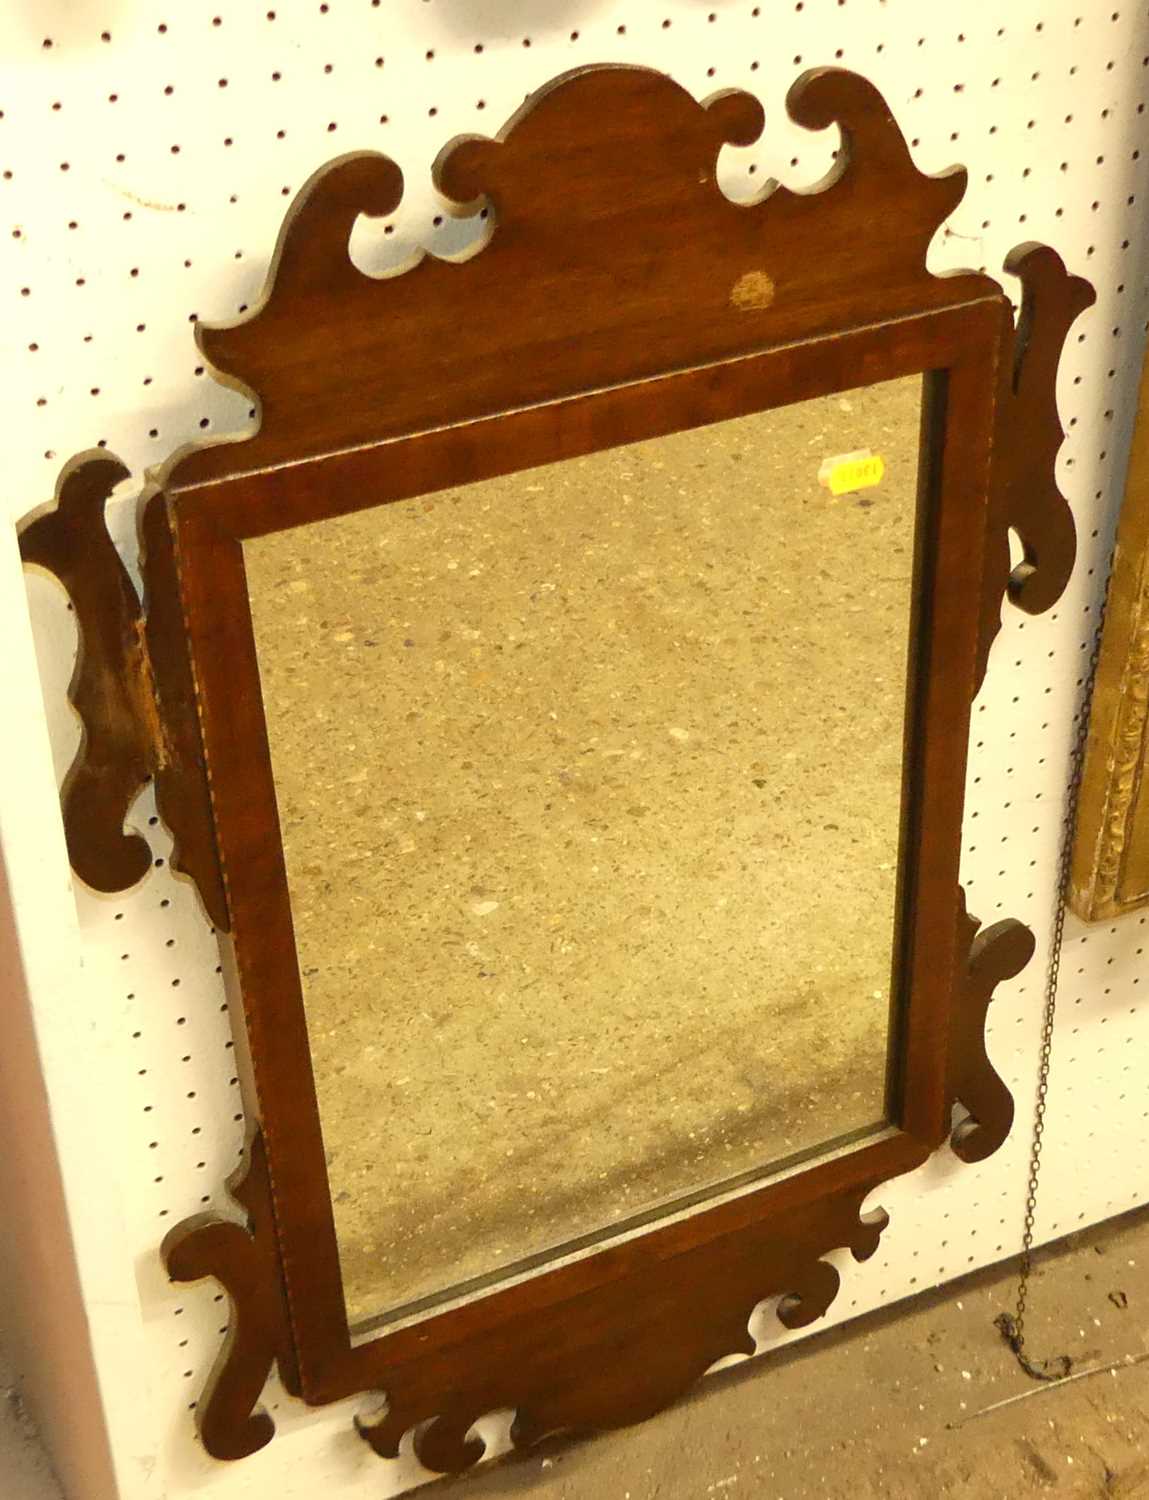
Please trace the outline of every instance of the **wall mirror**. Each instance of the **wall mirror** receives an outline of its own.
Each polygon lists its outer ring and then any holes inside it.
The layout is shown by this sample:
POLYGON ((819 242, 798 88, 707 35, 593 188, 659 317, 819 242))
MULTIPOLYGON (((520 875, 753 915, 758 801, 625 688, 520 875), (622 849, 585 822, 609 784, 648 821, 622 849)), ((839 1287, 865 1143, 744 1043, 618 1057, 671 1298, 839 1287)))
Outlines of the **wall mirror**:
POLYGON ((1060 440, 1053 381, 1064 335, 1092 294, 1047 248, 1024 246, 1007 263, 1023 287, 1019 319, 992 277, 927 273, 928 242, 963 194, 964 171, 923 177, 873 86, 841 69, 803 74, 787 100, 798 124, 842 131, 835 171, 804 193, 770 185, 753 204, 733 205, 714 181, 719 150, 758 138, 762 107, 740 92, 699 103, 664 76, 637 67, 578 69, 533 96, 496 139, 452 142, 435 165, 439 188, 460 213, 487 204, 494 230, 476 255, 373 280, 351 265, 347 242, 358 216, 393 212, 403 181, 387 157, 355 153, 316 173, 288 214, 260 307, 236 324, 197 330, 211 367, 260 401, 256 433, 177 452, 141 497, 142 606, 103 528, 102 501, 125 470, 106 453, 80 455, 21 535, 25 560, 54 570, 74 597, 84 645, 72 692, 88 733, 62 798, 73 869, 96 889, 119 890, 147 874, 148 845, 122 825, 147 777, 225 952, 250 1128, 244 1169, 228 1187, 247 1216, 189 1218, 163 1244, 174 1280, 219 1279, 235 1316, 196 1418, 209 1453, 240 1459, 274 1434, 258 1397, 274 1363, 288 1391, 313 1405, 378 1391, 387 1405, 361 1434, 382 1455, 412 1430, 426 1465, 456 1471, 478 1458, 477 1417, 511 1407, 514 1440, 641 1419, 726 1355, 752 1349, 747 1320, 769 1298, 791 1328, 821 1316, 839 1286, 828 1251, 873 1252, 886 1216, 863 1206, 874 1188, 944 1147, 975 1163, 1009 1133, 1013 1101, 985 1055, 983 1024, 995 984, 1029 960, 1033 936, 1011 918, 984 929, 966 911, 958 878, 967 730, 1004 601, 1036 613, 1053 604, 1073 567, 1074 526, 1052 476, 1060 440))
POLYGON ((243 548, 307 1025, 348 1307, 354 1321, 412 1302, 884 1122, 912 592, 921 377, 910 377, 260 537, 243 548), (822 455, 877 446, 885 471, 880 484, 836 497, 817 477, 822 455))

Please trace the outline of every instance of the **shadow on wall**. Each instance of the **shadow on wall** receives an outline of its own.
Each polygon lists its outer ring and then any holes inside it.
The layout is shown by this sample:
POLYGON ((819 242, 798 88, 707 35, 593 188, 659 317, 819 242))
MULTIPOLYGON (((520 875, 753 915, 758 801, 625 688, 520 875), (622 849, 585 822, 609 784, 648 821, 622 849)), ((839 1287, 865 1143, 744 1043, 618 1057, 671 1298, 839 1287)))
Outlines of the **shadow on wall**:
POLYGON ((77 47, 86 44, 95 49, 106 45, 114 37, 118 22, 122 21, 124 31, 133 29, 129 5, 123 0, 33 0, 24 0, 23 4, 3 6, 4 42, 14 49, 40 50, 47 54, 65 43, 73 56, 77 47))
POLYGON ((529 38, 533 31, 551 35, 562 30, 575 28, 595 12, 606 8, 603 0, 521 0, 512 6, 504 0, 439 0, 425 15, 423 23, 429 35, 437 32, 454 40, 489 43, 504 40, 529 38))

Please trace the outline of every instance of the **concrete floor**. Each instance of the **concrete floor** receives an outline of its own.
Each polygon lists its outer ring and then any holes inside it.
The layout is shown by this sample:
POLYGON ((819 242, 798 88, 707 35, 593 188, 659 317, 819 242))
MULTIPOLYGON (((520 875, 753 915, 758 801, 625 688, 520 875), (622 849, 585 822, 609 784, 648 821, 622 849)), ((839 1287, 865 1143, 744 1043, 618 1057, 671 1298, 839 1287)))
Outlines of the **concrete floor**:
POLYGON ((920 390, 914 377, 268 537, 245 550, 348 1305, 354 1322, 880 1121, 883 1105, 920 390), (878 487, 834 498, 817 480, 824 458, 868 446, 885 456, 887 475, 878 487))
POLYGON ((488 1469, 420 1492, 444 1500, 773 1500, 1008 1500, 1046 1493, 1073 1500, 1149 1500, 1149 1209, 1066 1239, 1042 1254, 1032 1286, 1029 1344, 1033 1354, 1070 1353, 1076 1373, 1122 1361, 1143 1360, 1050 1387, 1022 1375, 992 1322, 997 1313, 1014 1307, 1013 1267, 980 1272, 886 1312, 870 1315, 772 1356, 712 1376, 689 1399, 639 1427, 511 1457, 488 1469))
POLYGON ((0 1496, 5 1500, 63 1500, 62 1493, 35 1426, 25 1409, 18 1388, 18 1372, 12 1369, 0 1344, 0 1496))

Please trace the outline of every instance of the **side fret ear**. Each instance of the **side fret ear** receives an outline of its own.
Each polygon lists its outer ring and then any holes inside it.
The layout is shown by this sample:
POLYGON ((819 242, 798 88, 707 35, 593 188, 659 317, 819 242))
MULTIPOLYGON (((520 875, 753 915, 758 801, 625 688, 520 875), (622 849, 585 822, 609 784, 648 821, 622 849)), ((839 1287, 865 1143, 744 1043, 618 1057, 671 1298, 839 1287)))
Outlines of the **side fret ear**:
POLYGON ((1035 952, 1035 939, 1030 929, 1016 919, 1006 919, 980 930, 977 920, 964 914, 964 905, 960 925, 967 955, 964 984, 956 1003, 951 1035, 949 1070, 949 1099, 969 1112, 951 1133, 951 1145, 956 1155, 966 1163, 980 1162, 993 1153, 1006 1141, 1015 1113, 1012 1096, 990 1061, 984 1044, 987 1013, 997 985, 1021 972, 1035 952))
POLYGON ((978 680, 983 678, 990 648, 1000 628, 1003 597, 1033 616, 1049 609, 1063 593, 1074 566, 1077 537, 1072 512, 1056 481, 1056 462, 1064 436, 1057 408, 1056 377, 1066 338, 1077 317, 1094 303, 1097 295, 1088 281, 1070 274, 1058 254, 1050 248, 1027 243, 1010 252, 1004 268, 1021 280, 1022 301, 1017 323, 1005 333, 1006 358, 1000 373, 997 422, 991 470, 991 511, 978 680), (1014 531, 1023 549, 1023 560, 1011 572, 1009 532, 1014 531))
POLYGON ((124 820, 141 787, 154 778, 158 810, 174 836, 172 867, 193 878, 213 925, 227 929, 228 915, 215 844, 189 664, 186 657, 175 564, 162 496, 154 495, 145 508, 143 571, 150 601, 147 614, 106 528, 105 506, 115 486, 131 476, 126 465, 101 449, 75 456, 62 470, 52 506, 30 516, 18 530, 23 563, 45 569, 61 581, 73 604, 79 632, 79 655, 68 694, 83 724, 83 741, 62 788, 62 811, 70 863, 79 879, 104 894, 126 889, 142 880, 153 864, 150 847, 142 835, 124 832, 124 820))
POLYGON ((264 1142, 257 1128, 250 1137, 243 1166, 228 1184, 228 1192, 247 1211, 247 1227, 207 1212, 177 1225, 166 1238, 160 1251, 171 1280, 184 1284, 214 1277, 231 1299, 230 1330, 197 1407, 197 1428, 206 1451, 217 1459, 234 1460, 249 1456, 268 1444, 276 1432, 272 1418, 257 1402, 275 1363, 288 1392, 299 1395, 299 1385, 274 1237, 273 1213, 264 1142))
POLYGON ((984 275, 935 276, 927 267, 927 247, 966 189, 962 168, 931 176, 919 171, 883 97, 867 79, 837 67, 807 71, 793 85, 786 104, 795 122, 814 131, 837 125, 843 141, 834 170, 804 192, 774 184, 753 202, 734 204, 717 183, 723 146, 752 144, 763 128, 763 105, 745 91, 725 90, 701 104, 684 87, 650 68, 611 65, 579 68, 535 91, 495 138, 458 138, 443 149, 433 168, 448 214, 463 215, 488 202, 492 229, 481 250, 456 262, 425 255, 403 273, 373 278, 349 260, 347 241, 357 215, 393 213, 403 187, 397 166, 370 152, 339 159, 312 177, 289 212, 263 297, 240 321, 199 331, 200 346, 221 379, 241 385, 260 406, 259 430, 241 439, 206 441, 175 456, 163 480, 172 495, 228 478, 536 404, 839 330, 846 321, 877 323, 952 305, 960 296, 1001 296, 996 283, 984 275), (848 263, 823 247, 850 244, 848 263))
POLYGON ((142 835, 124 833, 124 819, 130 805, 156 768, 160 757, 157 711, 142 631, 143 613, 136 591, 106 528, 104 510, 114 487, 131 476, 127 466, 101 449, 75 455, 60 473, 53 506, 28 518, 18 530, 23 563, 45 569, 60 581, 73 603, 79 632, 79 653, 68 695, 84 727, 83 741, 62 790, 63 817, 71 866, 82 881, 100 892, 120 891, 140 881, 151 866, 151 850, 142 835))

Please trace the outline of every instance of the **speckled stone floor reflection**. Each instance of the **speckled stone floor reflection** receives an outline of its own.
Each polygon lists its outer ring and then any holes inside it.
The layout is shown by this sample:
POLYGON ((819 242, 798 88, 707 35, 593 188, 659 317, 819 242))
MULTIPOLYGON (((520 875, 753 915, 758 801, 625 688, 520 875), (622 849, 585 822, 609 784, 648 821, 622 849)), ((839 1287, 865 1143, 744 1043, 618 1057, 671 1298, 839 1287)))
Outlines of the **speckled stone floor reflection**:
POLYGON ((350 1315, 353 1322, 881 1119, 885 1067, 920 390, 916 377, 278 534, 245 547, 300 958, 350 1315), (822 459, 863 446, 883 453, 888 471, 878 488, 834 499, 816 480, 822 459))

